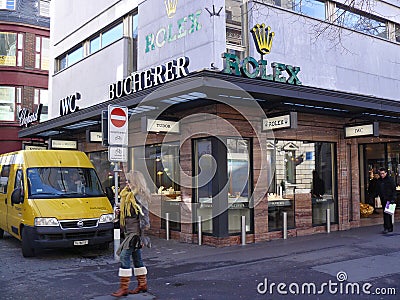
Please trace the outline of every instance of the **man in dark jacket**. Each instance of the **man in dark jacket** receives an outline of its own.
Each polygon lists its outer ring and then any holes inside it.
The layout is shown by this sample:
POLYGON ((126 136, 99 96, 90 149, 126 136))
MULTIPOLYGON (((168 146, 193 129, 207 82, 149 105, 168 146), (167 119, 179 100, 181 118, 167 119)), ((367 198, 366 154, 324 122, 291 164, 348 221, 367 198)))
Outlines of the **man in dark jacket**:
MULTIPOLYGON (((388 176, 387 171, 385 168, 381 168, 380 167, 379 172, 380 177, 378 181, 378 194, 381 200, 382 206, 385 207, 387 202, 394 203, 395 203, 396 191, 396 187, 394 181, 388 176)), ((393 230, 392 216, 391 215, 384 212, 383 214, 384 220, 384 229, 383 233, 392 232, 393 230)))

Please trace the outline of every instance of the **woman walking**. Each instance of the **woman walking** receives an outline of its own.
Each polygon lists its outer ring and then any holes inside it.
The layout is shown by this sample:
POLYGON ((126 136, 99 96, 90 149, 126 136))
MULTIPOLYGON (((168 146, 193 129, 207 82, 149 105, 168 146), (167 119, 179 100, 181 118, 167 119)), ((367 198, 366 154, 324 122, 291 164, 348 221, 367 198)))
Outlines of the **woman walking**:
POLYGON ((147 187, 143 174, 137 171, 131 171, 126 174, 127 181, 127 185, 120 193, 120 197, 121 201, 119 211, 118 209, 121 232, 125 237, 117 251, 117 253, 120 257, 121 264, 119 269, 120 287, 112 296, 119 297, 147 291, 147 269, 144 265, 142 260, 141 249, 143 245, 149 247, 151 246, 149 239, 144 236, 144 231, 150 227, 148 205, 150 198, 150 193, 147 187), (134 276, 136 276, 138 283, 137 289, 129 290, 130 279, 132 275, 131 260, 131 256, 134 267, 134 276))

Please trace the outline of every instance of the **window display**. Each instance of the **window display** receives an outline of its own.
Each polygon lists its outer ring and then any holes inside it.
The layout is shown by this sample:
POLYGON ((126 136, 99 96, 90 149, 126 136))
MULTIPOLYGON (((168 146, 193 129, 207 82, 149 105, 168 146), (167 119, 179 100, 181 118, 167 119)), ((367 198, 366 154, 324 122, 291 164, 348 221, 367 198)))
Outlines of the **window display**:
POLYGON ((167 143, 151 145, 146 145, 144 149, 145 165, 143 165, 143 159, 139 159, 144 156, 140 153, 144 148, 132 148, 132 157, 134 157, 133 169, 138 169, 145 168, 146 172, 145 176, 148 180, 148 186, 153 196, 153 200, 156 202, 161 202, 161 228, 166 229, 166 214, 169 213, 169 226, 171 230, 180 230, 181 213, 180 210, 182 199, 181 200, 179 165, 179 143, 175 142, 167 143))
POLYGON ((227 141, 228 176, 228 181, 229 185, 228 190, 228 206, 229 204, 228 220, 229 232, 232 233, 241 231, 241 216, 246 216, 246 231, 250 231, 250 220, 249 197, 251 193, 249 189, 250 168, 249 145, 249 141, 244 139, 238 139, 228 138, 227 141))
POLYGON ((295 228, 295 223, 294 204, 296 200, 296 195, 302 194, 311 196, 312 206, 312 221, 313 225, 320 225, 326 223, 326 209, 331 208, 331 223, 336 221, 337 198, 335 194, 335 172, 333 163, 334 159, 334 143, 277 140, 267 142, 267 158, 271 166, 276 166, 274 171, 271 175, 271 184, 268 193, 268 208, 269 213, 268 222, 270 231, 283 229, 283 212, 287 212, 287 220, 288 228, 295 228))

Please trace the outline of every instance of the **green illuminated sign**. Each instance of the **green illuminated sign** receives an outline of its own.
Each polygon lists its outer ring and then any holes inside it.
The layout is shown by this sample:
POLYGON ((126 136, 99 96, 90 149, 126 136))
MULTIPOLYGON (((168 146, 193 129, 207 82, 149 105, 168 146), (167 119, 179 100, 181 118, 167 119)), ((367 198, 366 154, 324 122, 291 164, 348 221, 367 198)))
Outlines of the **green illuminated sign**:
POLYGON ((298 73, 300 72, 300 67, 293 66, 275 62, 271 63, 272 73, 268 74, 267 60, 262 59, 258 61, 254 58, 250 56, 245 58, 241 62, 236 55, 229 53, 223 53, 222 57, 224 60, 224 68, 222 72, 227 74, 231 74, 251 78, 259 78, 265 80, 280 82, 284 82, 289 84, 298 85, 302 84, 298 77, 298 73))

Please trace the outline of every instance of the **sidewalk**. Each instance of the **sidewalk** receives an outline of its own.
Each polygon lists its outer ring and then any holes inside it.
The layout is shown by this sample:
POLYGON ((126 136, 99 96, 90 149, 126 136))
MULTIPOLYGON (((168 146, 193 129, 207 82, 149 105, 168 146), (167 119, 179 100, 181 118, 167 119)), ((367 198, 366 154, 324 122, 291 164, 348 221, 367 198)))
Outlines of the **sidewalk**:
MULTIPOLYGON (((382 225, 377 225, 348 230, 325 233, 259 243, 218 248, 203 245, 180 243, 174 240, 152 238, 153 248, 143 250, 143 258, 148 269, 149 289, 148 293, 123 297, 127 299, 217 299, 229 297, 233 299, 253 299, 261 296, 256 291, 257 284, 267 277, 279 281, 290 282, 309 281, 316 282, 336 279, 339 271, 344 271, 348 282, 370 282, 376 286, 380 283, 397 289, 397 295, 400 294, 400 284, 398 279, 400 275, 400 230, 396 227, 393 233, 382 235, 382 225), (245 285, 249 287, 247 293, 236 287, 245 285)), ((114 297, 107 296, 92 299, 99 300, 115 299, 114 297)), ((331 295, 317 299, 331 299, 331 295)), ((291 299, 288 295, 283 299, 291 299)), ((356 299, 365 299, 361 297, 356 299)))

